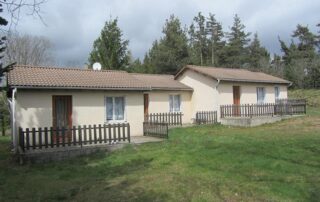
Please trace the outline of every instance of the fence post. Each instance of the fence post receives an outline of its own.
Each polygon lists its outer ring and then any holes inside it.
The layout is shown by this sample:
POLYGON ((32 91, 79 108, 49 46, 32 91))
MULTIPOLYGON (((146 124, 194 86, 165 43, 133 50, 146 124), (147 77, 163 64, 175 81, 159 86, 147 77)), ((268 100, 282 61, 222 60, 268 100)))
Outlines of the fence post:
MULTIPOLYGON (((82 141, 82 139, 81 126, 78 126, 78 133, 79 139, 79 143, 82 149, 83 144, 82 141)), ((84 129, 85 129, 85 128, 84 127, 84 129)), ((84 132, 84 134, 85 134, 85 133, 84 132)))
POLYGON ((23 152, 25 151, 24 137, 23 130, 20 126, 19 129, 19 144, 23 152))
POLYGON ((128 138, 129 144, 131 140, 130 139, 130 125, 131 124, 127 123, 127 128, 128 138))

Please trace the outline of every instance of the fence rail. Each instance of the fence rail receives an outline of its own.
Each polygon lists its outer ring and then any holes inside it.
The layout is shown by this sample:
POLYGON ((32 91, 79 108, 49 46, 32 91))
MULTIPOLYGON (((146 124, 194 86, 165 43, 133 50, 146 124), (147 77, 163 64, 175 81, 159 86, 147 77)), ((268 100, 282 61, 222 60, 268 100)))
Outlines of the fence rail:
POLYGON ((300 101, 295 100, 287 101, 289 100, 284 101, 284 100, 280 101, 280 100, 275 103, 258 104, 254 104, 232 105, 221 105, 220 110, 221 118, 230 117, 248 117, 265 116, 284 115, 288 115, 305 114, 306 112, 306 101, 304 100, 298 100, 300 101))
POLYGON ((163 138, 168 138, 168 123, 156 122, 143 122, 143 130, 144 136, 151 136, 163 138))
POLYGON ((196 123, 199 124, 214 124, 218 123, 217 115, 217 111, 200 111, 196 112, 196 123))
POLYGON ((93 125, 74 126, 71 128, 52 128, 54 127, 46 128, 48 127, 40 128, 32 128, 31 130, 28 128, 25 129, 19 128, 19 145, 23 151, 28 150, 43 149, 64 147, 77 146, 91 145, 110 144, 114 142, 126 141, 130 142, 130 127, 129 123, 121 123, 117 124, 105 124, 93 125))
POLYGON ((168 113, 151 113, 145 116, 145 122, 163 123, 168 123, 168 125, 182 125, 182 119, 183 113, 179 112, 170 112, 168 113))

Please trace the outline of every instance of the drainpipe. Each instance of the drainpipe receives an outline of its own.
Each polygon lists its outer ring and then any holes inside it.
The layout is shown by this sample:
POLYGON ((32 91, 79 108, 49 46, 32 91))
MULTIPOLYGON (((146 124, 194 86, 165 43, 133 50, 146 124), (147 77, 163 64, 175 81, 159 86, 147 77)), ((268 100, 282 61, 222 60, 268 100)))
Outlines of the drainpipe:
POLYGON ((217 86, 218 87, 220 83, 220 79, 217 79, 217 85, 215 87, 217 90, 217 86))
POLYGON ((17 151, 17 142, 16 129, 15 110, 15 95, 17 92, 17 88, 14 88, 12 92, 12 99, 10 100, 8 99, 10 111, 11 113, 10 112, 11 118, 11 127, 12 141, 14 149, 15 154, 17 151))
POLYGON ((220 83, 220 79, 217 79, 217 83, 215 87, 217 92, 217 111, 218 117, 217 115, 218 122, 220 119, 220 115, 219 117, 220 113, 220 104, 219 100, 220 98, 218 90, 218 87, 220 83))

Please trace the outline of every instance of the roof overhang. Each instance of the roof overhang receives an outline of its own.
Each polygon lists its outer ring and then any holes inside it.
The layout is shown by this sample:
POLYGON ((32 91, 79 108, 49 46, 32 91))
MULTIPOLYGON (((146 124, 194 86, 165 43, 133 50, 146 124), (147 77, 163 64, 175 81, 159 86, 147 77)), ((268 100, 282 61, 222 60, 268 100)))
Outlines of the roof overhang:
POLYGON ((93 88, 87 87, 65 87, 41 86, 21 86, 9 85, 10 88, 25 89, 43 90, 47 90, 45 89, 52 90, 89 90, 106 91, 104 90, 113 91, 120 91, 118 90, 125 91, 149 91, 152 89, 150 88, 97 88, 91 87, 93 88))
POLYGON ((265 81, 259 80, 252 80, 240 79, 218 78, 211 75, 209 75, 195 69, 191 68, 187 66, 184 67, 178 71, 174 77, 174 79, 176 79, 182 75, 185 71, 189 70, 197 73, 203 76, 219 81, 235 82, 239 82, 256 83, 261 83, 272 84, 289 85, 289 86, 292 85, 292 82, 286 81, 280 82, 282 81, 269 81, 263 80, 265 81))

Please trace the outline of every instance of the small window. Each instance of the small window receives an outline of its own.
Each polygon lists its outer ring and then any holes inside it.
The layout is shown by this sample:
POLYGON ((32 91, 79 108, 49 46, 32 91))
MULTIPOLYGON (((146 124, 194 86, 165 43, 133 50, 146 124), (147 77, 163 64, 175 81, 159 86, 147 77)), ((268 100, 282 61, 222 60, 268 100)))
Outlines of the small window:
POLYGON ((275 100, 279 99, 280 97, 280 90, 278 86, 277 85, 274 89, 275 95, 275 100))
POLYGON ((170 95, 169 98, 169 109, 170 107, 169 111, 172 112, 180 112, 180 108, 181 104, 180 95, 170 95))
POLYGON ((263 104, 265 101, 265 88, 263 87, 257 87, 257 103, 259 104, 263 104))
POLYGON ((106 117, 107 121, 122 121, 124 120, 124 116, 125 106, 124 97, 106 97, 106 117))

